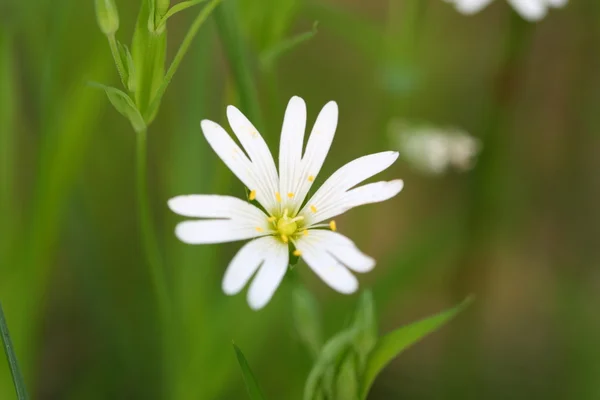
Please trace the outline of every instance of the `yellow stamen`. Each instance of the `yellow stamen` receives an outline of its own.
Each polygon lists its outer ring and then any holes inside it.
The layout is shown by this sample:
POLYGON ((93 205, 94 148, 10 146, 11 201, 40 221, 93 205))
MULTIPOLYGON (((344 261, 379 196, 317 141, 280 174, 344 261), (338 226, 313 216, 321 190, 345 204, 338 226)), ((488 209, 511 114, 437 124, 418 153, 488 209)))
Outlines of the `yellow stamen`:
POLYGON ((335 232, 337 229, 336 223, 333 219, 332 221, 330 221, 329 225, 331 230, 335 232))
POLYGON ((281 237, 281 238, 284 243, 288 243, 289 240, 287 235, 282 234, 281 237))
POLYGON ((258 232, 262 232, 263 230, 264 229, 260 227, 256 227, 255 230, 258 232))
POLYGON ((303 233, 304 236, 308 236, 309 233, 308 230, 304 230, 303 233))
POLYGON ((272 216, 267 219, 267 221, 272 223, 273 221, 274 223, 277 218, 273 216, 272 216))
POLYGON ((312 206, 311 204, 310 209, 313 213, 316 213, 317 212, 317 208, 313 205, 312 206))
POLYGON ((308 178, 308 180, 309 182, 313 182, 315 178, 314 176, 310 175, 308 178))
POLYGON ((294 193, 291 193, 291 192, 287 194, 287 197, 291 199, 292 198, 294 197, 294 193))
POLYGON ((293 255, 298 257, 302 255, 302 252, 300 250, 296 249, 295 251, 294 249, 293 255))
POLYGON ((281 196, 279 192, 276 192, 275 194, 276 200, 277 202, 281 202, 281 196))
POLYGON ((251 190, 249 194, 249 200, 251 201, 255 200, 256 196, 256 192, 255 190, 251 190))
POLYGON ((304 219, 304 216, 298 216, 294 218, 290 221, 293 222, 299 221, 304 219))

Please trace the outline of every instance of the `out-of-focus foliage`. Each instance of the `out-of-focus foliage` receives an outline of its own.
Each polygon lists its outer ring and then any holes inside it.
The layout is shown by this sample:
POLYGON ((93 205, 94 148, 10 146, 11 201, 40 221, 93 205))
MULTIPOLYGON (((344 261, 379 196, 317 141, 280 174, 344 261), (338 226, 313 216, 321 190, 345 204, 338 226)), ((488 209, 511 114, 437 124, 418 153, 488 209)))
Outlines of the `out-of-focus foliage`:
MULTIPOLYGON (((307 100, 309 121, 329 99, 339 102, 340 122, 323 177, 357 156, 395 148, 385 131, 393 118, 462 127, 481 142, 481 151, 471 171, 430 178, 400 160, 378 179, 404 178, 405 190, 390 202, 355 209, 338 220, 338 229, 379 262, 374 271, 360 277, 361 288, 372 287, 380 336, 451 305, 473 292, 478 300, 451 324, 402 353, 384 369, 371 388, 369 399, 418 398, 596 399, 600 397, 599 304, 600 170, 600 3, 574 0, 536 24, 523 21, 505 1, 496 1, 475 16, 463 16, 443 0, 311 1, 223 0, 234 10, 248 73, 256 91, 267 143, 275 152, 285 104, 293 94, 307 100), (266 69, 260 57, 287 40, 311 31, 318 20, 317 34, 282 54, 266 69)), ((213 15, 203 24, 165 93, 148 133, 150 203, 175 303, 183 324, 177 335, 177 369, 163 362, 154 296, 139 237, 134 185, 135 138, 130 123, 112 108, 104 93, 86 85, 90 80, 122 88, 107 41, 97 25, 94 0, 2 0, 0 8, 0 296, 31 398, 64 399, 162 398, 167 389, 172 399, 239 399, 247 396, 230 340, 244 351, 266 399, 301 399, 314 359, 306 345, 328 347, 340 328, 350 326, 359 296, 338 295, 314 277, 302 261, 294 267, 298 279, 286 281, 263 312, 251 312, 242 296, 227 297, 219 289, 223 271, 239 245, 187 246, 174 239, 173 228, 178 219, 167 210, 166 199, 183 193, 223 193, 244 197, 244 189, 209 148, 198 125, 203 117, 225 124, 225 105, 238 102, 237 84, 213 15), (320 309, 317 317, 322 339, 295 331, 294 289, 300 282, 315 297, 320 309)), ((166 67, 204 3, 169 17, 166 67)), ((141 2, 114 0, 119 13, 119 41, 131 44, 141 2)), ((0 399, 14 396, 8 365, 0 368, 0 399)), ((361 359, 355 358, 342 369, 345 376, 353 375, 361 359)), ((144 50, 128 47, 134 64, 144 50)), ((342 381, 331 379, 331 388, 350 390, 342 381)), ((127 50, 121 45, 119 54, 127 62, 127 50)))

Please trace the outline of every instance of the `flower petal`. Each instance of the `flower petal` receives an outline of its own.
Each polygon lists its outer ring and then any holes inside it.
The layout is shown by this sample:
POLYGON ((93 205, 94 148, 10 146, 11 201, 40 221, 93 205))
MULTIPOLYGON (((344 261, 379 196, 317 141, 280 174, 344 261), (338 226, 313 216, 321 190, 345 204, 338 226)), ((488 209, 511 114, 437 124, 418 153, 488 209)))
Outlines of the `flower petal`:
POLYGON ((306 125, 306 106, 304 101, 301 97, 294 96, 290 100, 286 109, 281 134, 279 157, 280 191, 282 198, 282 209, 289 208, 293 209, 296 202, 297 190, 299 180, 299 176, 302 172, 301 167, 302 152, 306 125))
POLYGON ((356 246, 353 241, 339 233, 326 230, 316 229, 310 229, 308 237, 323 244, 327 251, 344 265, 355 272, 364 273, 372 270, 376 263, 374 259, 363 253, 356 246))
POLYGON ((274 160, 270 151, 264 139, 250 121, 235 107, 231 105, 227 107, 227 115, 230 125, 236 136, 248 154, 255 168, 255 172, 258 179, 262 182, 265 189, 259 190, 258 187, 249 187, 250 190, 256 190, 256 198, 267 210, 272 211, 277 205, 276 194, 279 190, 279 180, 274 160))
POLYGON ((358 281, 350 271, 330 254, 328 250, 329 245, 333 243, 325 237, 314 235, 315 231, 311 230, 307 236, 300 237, 295 243, 297 248, 302 254, 301 256, 311 269, 328 285, 335 290, 341 293, 348 294, 355 292, 358 287, 358 281))
POLYGON ((270 241, 268 248, 265 248, 263 252, 264 262, 252 282, 248 292, 247 299, 249 304, 252 309, 257 310, 265 306, 272 297, 284 277, 288 267, 289 259, 289 251, 288 246, 271 236, 264 238, 265 242, 270 241))
POLYGON ((339 169, 322 185, 308 202, 300 213, 305 217, 305 223, 309 225, 317 222, 316 215, 320 210, 324 210, 340 202, 344 197, 348 190, 361 182, 386 169, 398 159, 398 152, 389 151, 369 155, 361 157, 345 165, 339 169))
POLYGON ((260 225, 253 224, 252 221, 243 221, 228 219, 220 220, 203 220, 185 221, 180 223, 176 226, 175 233, 178 238, 185 243, 192 244, 209 244, 230 242, 249 239, 266 235, 271 234, 271 228, 266 220, 260 225))
POLYGON ((487 6, 492 0, 450 0, 450 2, 454 3, 457 9, 460 13, 470 15, 478 12, 487 6))
POLYGON ((258 269, 273 245, 273 237, 267 236, 250 241, 241 248, 230 262, 222 281, 222 289, 227 295, 231 295, 239 293, 258 269))
POLYGON ((404 184, 402 180, 395 180, 388 182, 384 181, 367 184, 343 193, 339 196, 332 195, 331 197, 325 199, 315 213, 305 214, 305 221, 308 226, 318 223, 344 213, 353 208, 358 206, 385 201, 397 195, 403 188, 404 184))
POLYGON ((209 120, 202 120, 201 127, 206 139, 215 152, 243 184, 251 190, 256 190, 256 199, 268 210, 278 205, 271 194, 272 189, 268 185, 269 180, 264 178, 260 173, 257 166, 252 163, 241 149, 233 140, 227 132, 218 124, 209 120))
POLYGON ((537 21, 541 19, 545 16, 547 11, 547 7, 544 0, 508 0, 514 9, 525 19, 532 21, 537 21))
POLYGON ((338 119, 338 106, 334 101, 330 101, 324 106, 319 114, 311 132, 304 155, 301 162, 300 173, 295 176, 296 182, 293 186, 296 189, 291 191, 294 195, 295 200, 292 215, 296 214, 300 208, 314 181, 320 171, 331 146, 337 125, 338 119))
POLYGON ((262 210, 247 202, 238 198, 230 196, 214 195, 181 195, 168 200, 168 206, 174 212, 183 216, 199 218, 226 218, 235 219, 239 221, 249 221, 261 226, 264 221, 267 217, 262 210))

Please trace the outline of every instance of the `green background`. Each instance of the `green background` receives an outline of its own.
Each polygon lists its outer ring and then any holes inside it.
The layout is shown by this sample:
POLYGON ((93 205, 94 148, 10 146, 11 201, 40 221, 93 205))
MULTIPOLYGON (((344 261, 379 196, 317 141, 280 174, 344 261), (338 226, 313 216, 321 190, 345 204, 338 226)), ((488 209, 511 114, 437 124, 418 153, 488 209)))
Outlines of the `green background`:
MULTIPOLYGON (((377 378, 369 399, 600 399, 600 320, 597 307, 600 290, 600 112, 600 5, 593 0, 574 0, 536 24, 525 22, 502 0, 498 0, 476 16, 463 16, 441 0, 224 1, 234 3, 264 124, 263 133, 272 151, 276 151, 285 104, 293 94, 305 98, 310 126, 326 101, 337 100, 341 120, 321 177, 360 155, 395 148, 386 128, 394 117, 464 128, 482 141, 483 150, 473 171, 432 177, 418 173, 401 159, 378 178, 405 180, 405 190, 391 201, 354 210, 337 219, 338 229, 379 262, 375 271, 360 277, 361 287, 374 290, 381 333, 446 308, 474 292, 477 301, 450 324, 401 355, 377 378), (316 36, 282 55, 275 64, 265 65, 260 56, 287 37, 310 30, 314 21, 320 21, 316 36)), ((243 294, 228 298, 219 287, 226 265, 241 244, 188 246, 176 241, 172 231, 179 218, 167 210, 166 199, 182 193, 217 193, 244 196, 244 188, 210 149, 200 131, 199 120, 207 118, 226 125, 225 105, 240 103, 213 17, 203 26, 166 93, 156 119, 148 130, 150 200, 169 279, 182 318, 180 347, 174 381, 165 388, 164 371, 170 367, 161 361, 160 330, 150 278, 139 240, 134 183, 135 136, 128 122, 113 109, 103 92, 85 85, 89 80, 120 86, 106 39, 98 29, 92 0, 0 0, 0 296, 30 393, 37 399, 158 399, 165 390, 172 399, 240 399, 247 398, 231 341, 242 348, 267 399, 299 399, 312 361, 295 334, 290 313, 292 283, 287 279, 266 308, 256 313, 248 308, 243 294)), ((301 263, 297 267, 301 280, 319 300, 327 337, 347 325, 358 298, 330 290, 301 263)), ((200 5, 168 20, 168 61, 172 58, 200 5)), ((117 0, 122 25, 116 36, 129 43, 140 2, 117 0)), ((14 397, 7 366, 0 366, 0 399, 14 397)))

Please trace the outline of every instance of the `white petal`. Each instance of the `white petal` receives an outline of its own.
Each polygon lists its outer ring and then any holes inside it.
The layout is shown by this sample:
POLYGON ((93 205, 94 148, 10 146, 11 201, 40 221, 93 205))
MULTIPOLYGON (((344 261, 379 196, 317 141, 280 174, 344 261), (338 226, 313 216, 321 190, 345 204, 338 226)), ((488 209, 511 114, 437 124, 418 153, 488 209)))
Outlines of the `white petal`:
POLYGON ((296 242, 297 249, 301 251, 303 259, 314 272, 328 285, 335 290, 341 293, 348 294, 355 292, 358 287, 358 281, 350 271, 331 255, 327 250, 328 241, 315 235, 311 235, 315 231, 310 231, 308 235, 300 237, 296 242))
POLYGON ((452 2, 454 3, 458 11, 463 14, 470 15, 476 13, 480 11, 488 5, 492 0, 453 0, 452 2))
POLYGON ((199 218, 229 218, 244 221, 252 221, 258 224, 262 224, 267 217, 262 210, 247 202, 238 198, 230 196, 214 195, 181 195, 168 200, 168 206, 174 212, 183 216, 199 218))
POLYGON ((235 241, 249 239, 269 234, 269 226, 265 223, 264 227, 258 227, 246 222, 240 222, 233 220, 199 220, 195 221, 185 221, 180 223, 176 226, 175 233, 178 238, 182 241, 189 244, 205 244, 222 243, 235 241))
POLYGON ((348 190, 361 182, 386 169, 399 157, 397 152, 388 151, 365 156, 359 158, 345 165, 339 169, 323 184, 306 204, 301 214, 305 216, 307 224, 316 223, 316 219, 313 218, 318 212, 332 206, 340 201, 348 190))
POLYGON ((325 199, 315 213, 307 211, 304 215, 306 223, 310 225, 318 223, 344 213, 352 208, 363 205, 385 201, 397 195, 402 190, 404 185, 402 180, 388 181, 390 182, 382 181, 364 185, 344 193, 340 196, 332 196, 325 199))
POLYGON ((567 4, 568 0, 546 0, 549 6, 558 8, 563 7, 567 4))
POLYGON ((264 189, 261 190, 257 187, 249 187, 250 190, 256 190, 256 198, 267 210, 271 211, 276 205, 276 197, 275 193, 279 191, 279 181, 274 161, 269 148, 260 134, 250 121, 234 106, 227 106, 227 115, 230 125, 236 136, 248 154, 254 166, 257 177, 263 184, 264 189))
POLYGON ((352 240, 336 232, 318 229, 310 229, 308 237, 318 242, 332 255, 339 261, 347 267, 356 272, 363 273, 372 270, 376 263, 374 259, 361 252, 356 246, 352 240))
POLYGON ((547 7, 543 0, 508 0, 515 10, 524 18, 530 21, 537 21, 541 19, 546 15, 547 7))
POLYGON ((204 120, 201 123, 202 130, 208 142, 215 152, 246 187, 256 191, 256 199, 268 210, 278 205, 271 194, 272 190, 269 188, 267 179, 262 178, 257 168, 248 158, 245 154, 224 129, 218 124, 212 121, 204 120))
POLYGON ((273 238, 269 236, 250 241, 240 249, 231 261, 225 273, 222 284, 223 292, 229 295, 239 293, 258 269, 273 245, 273 238))
POLYGON ((289 208, 294 209, 293 205, 296 201, 294 192, 297 190, 299 178, 301 172, 301 163, 304 138, 306 123, 306 106, 304 101, 301 97, 294 96, 290 100, 286 109, 281 134, 279 158, 280 192, 282 196, 282 209, 289 208), (287 197, 290 192, 294 198, 287 197))
POLYGON ((319 114, 311 132, 301 164, 301 172, 295 176, 296 181, 295 188, 292 192, 294 194, 295 206, 291 215, 295 214, 300 208, 314 180, 318 175, 328 153, 336 130, 338 119, 338 109, 337 105, 334 101, 330 101, 324 106, 319 114))
POLYGON ((255 310, 262 308, 269 302, 282 280, 287 270, 289 261, 289 251, 288 246, 271 236, 267 238, 271 243, 268 249, 263 251, 264 262, 252 282, 249 289, 247 297, 248 302, 251 308, 255 310))

